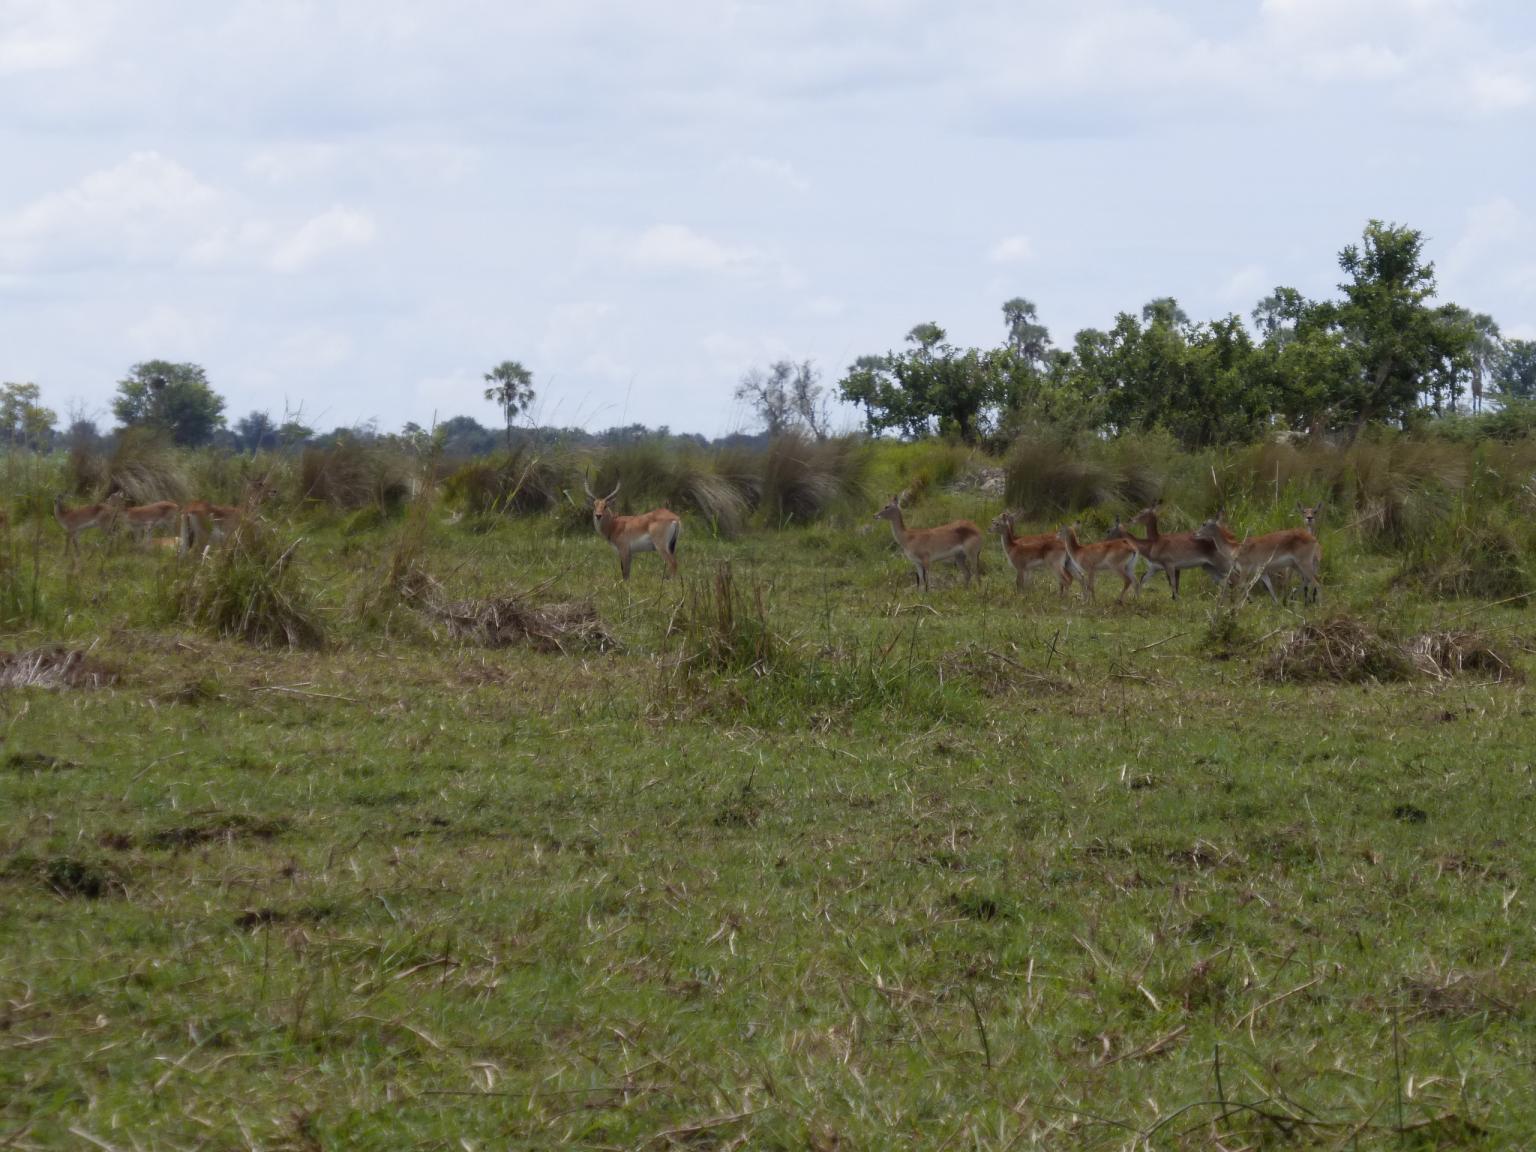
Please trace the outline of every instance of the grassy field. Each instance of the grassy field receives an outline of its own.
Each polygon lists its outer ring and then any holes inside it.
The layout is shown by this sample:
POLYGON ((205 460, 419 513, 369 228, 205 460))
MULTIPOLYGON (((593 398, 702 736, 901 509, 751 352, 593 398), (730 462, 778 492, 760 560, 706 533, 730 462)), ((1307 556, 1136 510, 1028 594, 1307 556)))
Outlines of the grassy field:
MULTIPOLYGON (((691 521, 681 542, 682 582, 662 585, 655 556, 640 556, 627 587, 602 540, 531 517, 480 531, 434 521, 419 560, 454 598, 593 599, 616 648, 545 652, 474 645, 412 606, 377 597, 402 528, 317 519, 278 526, 329 637, 319 652, 255 649, 176 622, 177 561, 90 539, 72 572, 48 523, 33 623, 10 630, 0 648, 80 647, 116 680, 106 687, 0 689, 0 1148, 1139 1148, 1527 1148, 1536 1146, 1536 962, 1527 879, 1536 865, 1531 692, 1517 677, 1412 675, 1392 683, 1275 683, 1263 671, 1301 615, 1255 601, 1233 616, 1193 574, 1176 604, 1159 581, 1128 606, 1058 601, 1043 579, 1019 596, 992 540, 980 591, 941 571, 923 599, 885 530, 863 519, 716 541, 691 521), (728 558, 732 577, 724 626, 716 566, 728 558)), ((1340 611, 1399 638, 1427 628, 1476 627, 1522 669, 1531 625, 1517 605, 1407 599, 1390 588, 1391 567, 1325 532, 1324 619, 1340 611)), ((945 495, 918 506, 912 523, 998 511, 978 496, 945 495)))

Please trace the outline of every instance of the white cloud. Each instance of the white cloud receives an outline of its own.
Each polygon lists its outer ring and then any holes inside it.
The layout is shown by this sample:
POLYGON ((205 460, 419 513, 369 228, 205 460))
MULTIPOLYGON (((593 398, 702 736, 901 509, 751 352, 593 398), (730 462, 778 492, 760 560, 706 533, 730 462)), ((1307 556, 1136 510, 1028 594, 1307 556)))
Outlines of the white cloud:
POLYGON ((1476 71, 1469 77, 1468 86, 1473 104, 1478 110, 1488 113, 1498 113, 1523 108, 1531 104, 1536 91, 1531 82, 1525 76, 1505 71, 1476 71))
POLYGON ((1263 266, 1258 264, 1248 264, 1239 268, 1230 275, 1223 286, 1222 293, 1226 298, 1251 302, 1273 285, 1268 283, 1267 274, 1263 266))
POLYGON ((218 322, 205 315, 191 313, 182 309, 166 305, 158 305, 141 319, 129 325, 127 329, 128 340, 139 356, 178 360, 202 360, 222 327, 218 322))
POLYGON ((294 272, 304 269, 321 257, 341 250, 368 246, 375 239, 375 224, 369 213, 336 206, 304 223, 277 245, 270 258, 271 268, 283 272, 294 272))
POLYGON ((847 302, 837 297, 823 295, 814 297, 807 302, 806 309, 812 316, 824 319, 835 319, 844 315, 847 310, 847 302))
POLYGON ((42 197, 13 214, 0 218, 0 260, 21 269, 43 265, 88 266, 104 263, 175 263, 219 226, 220 195, 183 166, 155 152, 139 152, 119 164, 89 174, 74 187, 42 197))
POLYGON ((655 225, 644 231, 627 246, 626 255, 631 263, 642 270, 657 272, 726 272, 752 270, 763 262, 762 253, 752 247, 723 243, 685 226, 673 224, 655 225))
POLYGON ((992 247, 988 254, 988 259, 994 264, 1017 264, 1026 263, 1034 259, 1035 255, 1034 245, 1030 238, 1024 235, 1012 235, 1001 240, 992 247))
POLYGON ((772 183, 784 186, 797 193, 804 193, 810 191, 811 183, 790 162, 753 154, 739 154, 730 158, 724 166, 727 171, 739 172, 749 177, 765 179, 772 183))
POLYGON ((138 152, 119 164, 90 173, 71 188, 43 196, 7 216, 0 216, 0 267, 20 271, 54 271, 119 266, 216 268, 264 265, 283 273, 302 269, 325 254, 373 242, 375 227, 370 213, 338 206, 297 225, 286 225, 252 214, 235 197, 207 183, 183 165, 157 152, 138 152))
POLYGON ((58 3, 45 0, 0 0, 0 76, 64 70, 81 63, 89 56, 100 30, 107 21, 107 14, 99 3, 58 3))

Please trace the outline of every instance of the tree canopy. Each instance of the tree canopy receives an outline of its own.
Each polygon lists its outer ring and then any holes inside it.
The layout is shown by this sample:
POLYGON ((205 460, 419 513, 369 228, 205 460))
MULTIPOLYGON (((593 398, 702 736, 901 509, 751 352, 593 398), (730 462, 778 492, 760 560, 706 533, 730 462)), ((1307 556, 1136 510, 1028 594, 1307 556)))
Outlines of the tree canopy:
POLYGON ((204 369, 196 364, 152 360, 133 365, 117 386, 118 394, 112 405, 113 413, 124 428, 151 428, 167 433, 178 445, 195 446, 207 443, 224 424, 223 411, 226 403, 210 386, 204 369))

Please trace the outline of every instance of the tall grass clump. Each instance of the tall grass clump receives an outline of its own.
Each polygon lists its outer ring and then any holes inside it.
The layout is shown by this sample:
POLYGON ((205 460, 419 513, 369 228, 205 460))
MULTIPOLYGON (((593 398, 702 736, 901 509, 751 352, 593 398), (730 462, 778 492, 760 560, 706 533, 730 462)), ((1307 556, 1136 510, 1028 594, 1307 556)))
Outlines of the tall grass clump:
POLYGON ((555 511, 561 504, 572 483, 580 484, 571 461, 563 455, 529 445, 520 445, 508 453, 463 464, 443 480, 443 491, 448 504, 468 516, 540 514, 555 511))
POLYGON ((792 523, 807 523, 868 500, 869 456, 866 445, 853 436, 816 441, 794 433, 776 438, 765 451, 762 462, 761 509, 769 524, 782 527, 792 523))
POLYGON ((677 667, 687 679, 706 672, 732 675, 750 672, 765 676, 786 653, 769 622, 764 588, 754 581, 745 589, 737 582, 730 562, 722 561, 709 579, 690 581, 682 601, 667 630, 679 643, 677 667))
POLYGON ((256 521, 248 504, 242 523, 222 545, 213 547, 201 561, 188 559, 189 572, 174 585, 173 596, 177 616, 185 622, 225 638, 239 639, 254 646, 317 649, 325 642, 324 624, 299 574, 294 559, 299 540, 284 547, 268 529, 256 521))
POLYGON ((1532 568, 1533 539, 1525 523, 1496 506, 1470 507, 1463 503, 1411 543, 1394 581, 1436 598, 1467 598, 1487 600, 1512 600, 1522 607, 1536 589, 1536 575, 1532 568))
POLYGON ((632 509, 662 506, 680 513, 691 513, 706 520, 715 534, 730 537, 740 531, 750 510, 750 488, 738 484, 732 475, 721 471, 714 460, 699 451, 670 449, 660 442, 643 442, 612 449, 599 460, 592 487, 600 496, 622 483, 620 504, 632 509))
POLYGON ((409 459, 397 449, 346 435, 330 446, 308 448, 303 452, 298 470, 297 495, 299 504, 321 504, 337 510, 354 510, 372 505, 392 514, 400 510, 412 492, 412 470, 409 459))
POLYGON ((907 503, 915 503, 931 492, 954 484, 986 459, 975 450, 962 444, 941 440, 931 440, 913 443, 883 444, 874 455, 870 470, 874 492, 905 493, 907 503))
POLYGON ((1043 518, 1108 506, 1142 506, 1160 498, 1166 486, 1174 450, 1160 446, 1154 437, 1128 437, 1110 442, 1033 432, 1020 437, 1010 450, 1005 463, 1005 499, 1028 518, 1043 518))
POLYGON ((71 449, 69 460, 70 484, 74 492, 85 495, 121 493, 129 506, 168 500, 183 504, 190 496, 184 464, 185 457, 164 434, 145 428, 127 428, 117 435, 110 451, 103 453, 82 442, 71 449))

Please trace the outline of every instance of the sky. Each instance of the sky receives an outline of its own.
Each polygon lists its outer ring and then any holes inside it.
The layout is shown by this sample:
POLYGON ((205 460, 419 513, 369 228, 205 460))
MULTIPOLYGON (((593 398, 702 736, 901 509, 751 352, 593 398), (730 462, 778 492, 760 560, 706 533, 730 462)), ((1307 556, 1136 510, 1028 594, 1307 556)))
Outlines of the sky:
POLYGON ((1374 217, 1424 231, 1443 298, 1493 315, 1507 335, 1536 336, 1536 7, 1523 0, 728 0, 504 2, 485 0, 0 0, 0 380, 37 382, 48 405, 109 423, 115 385, 133 363, 152 358, 201 363, 233 419, 256 409, 324 429, 374 420, 385 430, 466 413, 495 426, 482 375, 506 358, 533 370, 539 422, 600 428, 634 422, 715 435, 752 426, 732 390, 744 371, 781 359, 813 360, 832 387, 856 356, 898 348, 912 325, 935 320, 962 346, 1001 343, 1003 300, 1029 297, 1058 344, 1168 294, 1196 319, 1243 313, 1280 283, 1317 297, 1335 293, 1338 252, 1374 217))

